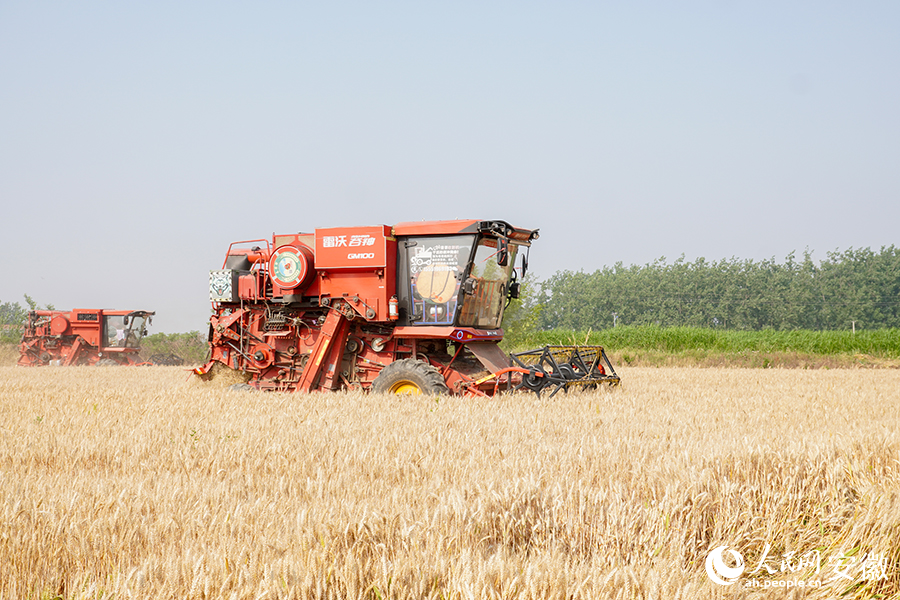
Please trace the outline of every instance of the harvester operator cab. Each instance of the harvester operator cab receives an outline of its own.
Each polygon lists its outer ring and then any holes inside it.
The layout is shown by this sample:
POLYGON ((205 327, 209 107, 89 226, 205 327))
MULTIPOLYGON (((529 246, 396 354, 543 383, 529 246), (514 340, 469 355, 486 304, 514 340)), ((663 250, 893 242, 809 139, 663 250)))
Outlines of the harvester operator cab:
POLYGON ((124 347, 126 339, 124 319, 124 315, 105 315, 106 337, 106 347, 124 347))
POLYGON ((136 311, 126 314, 109 314, 104 316, 105 334, 106 347, 131 348, 140 348, 141 340, 147 333, 147 326, 153 313, 144 311, 136 311))
MULTIPOLYGON (((520 247, 527 247, 532 239, 537 238, 537 231, 516 230, 502 222, 480 222, 475 232, 449 235, 412 235, 398 239, 398 296, 401 310, 401 319, 412 325, 439 325, 499 329, 507 299, 517 297, 518 287, 515 266, 520 247)), ((522 269, 526 263, 523 256, 522 269)))

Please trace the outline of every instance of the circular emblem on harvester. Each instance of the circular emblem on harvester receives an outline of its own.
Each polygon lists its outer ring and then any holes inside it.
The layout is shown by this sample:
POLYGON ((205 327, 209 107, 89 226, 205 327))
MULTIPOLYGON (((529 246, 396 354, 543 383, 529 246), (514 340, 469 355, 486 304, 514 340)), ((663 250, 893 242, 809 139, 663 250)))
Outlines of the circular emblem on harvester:
POLYGON ((292 246, 281 246, 274 251, 270 260, 270 276, 274 284, 282 288, 289 289, 296 287, 305 279, 308 271, 308 265, 306 257, 296 248, 292 246))

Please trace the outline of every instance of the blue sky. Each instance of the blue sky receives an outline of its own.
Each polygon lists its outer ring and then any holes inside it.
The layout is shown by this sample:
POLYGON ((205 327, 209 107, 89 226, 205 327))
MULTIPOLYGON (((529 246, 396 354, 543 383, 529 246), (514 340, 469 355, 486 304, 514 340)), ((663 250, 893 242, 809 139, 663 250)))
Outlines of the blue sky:
POLYGON ((543 232, 531 253, 531 269, 543 278, 563 269, 591 271, 613 263, 644 264, 660 257, 782 259, 793 250, 823 258, 829 250, 898 244, 900 216, 900 4, 888 2, 556 2, 256 2, 30 2, 0 1, 0 229, 7 252, 7 275, 0 280, 0 301, 22 301, 23 293, 61 308, 101 307, 157 310, 154 331, 203 330, 208 313, 207 270, 220 267, 229 242, 324 227, 452 218, 502 219, 543 232))

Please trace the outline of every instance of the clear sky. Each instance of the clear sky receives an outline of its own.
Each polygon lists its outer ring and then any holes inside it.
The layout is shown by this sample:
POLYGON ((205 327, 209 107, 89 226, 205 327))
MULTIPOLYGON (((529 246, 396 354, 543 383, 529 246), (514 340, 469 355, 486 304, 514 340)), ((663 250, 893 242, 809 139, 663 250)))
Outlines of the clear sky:
POLYGON ((205 330, 208 311, 207 270, 220 268, 229 242, 325 227, 455 218, 502 219, 543 233, 531 251, 531 270, 543 279, 562 269, 592 271, 617 262, 642 265, 660 257, 775 259, 809 248, 819 260, 831 250, 900 244, 900 3, 805 1, 467 2, 40 2, 1 0, 0 5, 0 228, 6 258, 0 300, 23 302, 23 293, 61 308, 98 307, 157 310, 153 332, 205 330))

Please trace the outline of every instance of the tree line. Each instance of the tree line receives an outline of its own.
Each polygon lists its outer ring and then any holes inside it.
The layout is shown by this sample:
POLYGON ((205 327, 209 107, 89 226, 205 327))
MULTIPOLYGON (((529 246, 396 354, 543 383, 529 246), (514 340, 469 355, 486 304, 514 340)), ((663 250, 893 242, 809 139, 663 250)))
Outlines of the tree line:
POLYGON ((643 266, 624 266, 621 262, 592 273, 561 271, 534 287, 525 303, 535 311, 537 325, 542 329, 596 330, 621 325, 691 326, 746 330, 774 329, 779 330, 798 329, 823 330, 900 328, 900 250, 892 245, 876 252, 868 248, 829 252, 825 260, 816 263, 807 249, 799 260, 792 251, 783 261, 726 259, 710 262, 703 258, 690 262, 681 257, 670 264, 664 257, 643 266))

